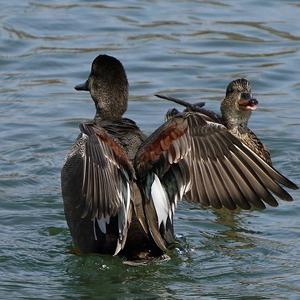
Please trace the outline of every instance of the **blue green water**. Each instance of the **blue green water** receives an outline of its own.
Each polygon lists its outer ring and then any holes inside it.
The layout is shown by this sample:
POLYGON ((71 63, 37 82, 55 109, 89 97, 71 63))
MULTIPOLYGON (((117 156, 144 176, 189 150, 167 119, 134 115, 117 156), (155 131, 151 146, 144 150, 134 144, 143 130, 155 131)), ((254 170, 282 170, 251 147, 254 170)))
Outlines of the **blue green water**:
POLYGON ((94 108, 88 94, 76 92, 72 86, 85 80, 89 72, 91 60, 100 53, 107 53, 120 59, 125 66, 130 84, 130 101, 127 116, 135 120, 147 134, 162 123, 164 114, 172 104, 154 98, 154 93, 164 93, 194 101, 204 100, 208 108, 218 110, 227 82, 245 75, 252 83, 254 93, 260 103, 259 108, 253 115, 250 126, 271 150, 275 167, 299 185, 300 147, 300 107, 300 6, 299 1, 212 0, 124 1, 74 1, 2 0, 0 14, 0 70, 1 74, 0 117, 0 299, 236 299, 300 299, 300 190, 291 192, 296 201, 262 211, 235 212, 204 210, 197 206, 184 203, 180 204, 175 219, 177 235, 180 245, 173 253, 170 261, 154 265, 138 267, 124 266, 122 258, 105 256, 77 256, 70 253, 71 239, 64 217, 60 185, 60 170, 67 150, 77 136, 79 122, 93 117, 94 108))

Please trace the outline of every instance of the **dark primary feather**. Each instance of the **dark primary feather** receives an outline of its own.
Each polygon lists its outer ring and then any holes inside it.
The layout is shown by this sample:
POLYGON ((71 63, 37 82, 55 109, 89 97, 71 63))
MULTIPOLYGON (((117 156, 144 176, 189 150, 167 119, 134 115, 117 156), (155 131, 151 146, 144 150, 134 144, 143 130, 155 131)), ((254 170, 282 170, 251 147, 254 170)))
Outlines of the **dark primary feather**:
POLYGON ((182 105, 193 111, 199 111, 197 110, 205 105, 205 102, 199 102, 195 104, 192 104, 181 99, 176 98, 169 96, 162 95, 156 94, 155 96, 159 98, 164 99, 170 101, 171 101, 180 105, 182 105))

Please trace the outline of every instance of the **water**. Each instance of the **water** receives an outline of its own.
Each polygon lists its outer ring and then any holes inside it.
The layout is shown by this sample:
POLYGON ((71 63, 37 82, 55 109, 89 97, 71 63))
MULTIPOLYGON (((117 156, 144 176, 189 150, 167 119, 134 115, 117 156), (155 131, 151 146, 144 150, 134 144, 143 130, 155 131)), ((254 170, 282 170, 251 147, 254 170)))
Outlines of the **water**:
POLYGON ((162 123, 164 114, 171 104, 154 98, 154 93, 164 93, 195 101, 205 100, 208 108, 218 110, 227 82, 243 75, 250 79, 260 104, 251 121, 251 126, 272 151, 275 167, 299 184, 300 136, 299 104, 300 90, 300 1, 211 0, 127 1, 72 1, 2 0, 0 15, 0 64, 1 68, 0 125, 0 299, 214 299, 300 299, 300 250, 299 191, 292 191, 295 203, 282 203, 277 209, 269 208, 265 211, 235 212, 204 210, 197 206, 184 203, 178 206, 175 223, 180 247, 173 252, 171 261, 160 264, 135 268, 123 265, 122 259, 105 256, 77 256, 70 253, 71 239, 64 217, 60 187, 60 170, 67 150, 78 134, 78 123, 94 115, 92 104, 88 94, 76 92, 72 87, 87 78, 92 59, 100 53, 112 54, 124 62, 130 84, 130 101, 127 116, 135 120, 147 134, 162 123))

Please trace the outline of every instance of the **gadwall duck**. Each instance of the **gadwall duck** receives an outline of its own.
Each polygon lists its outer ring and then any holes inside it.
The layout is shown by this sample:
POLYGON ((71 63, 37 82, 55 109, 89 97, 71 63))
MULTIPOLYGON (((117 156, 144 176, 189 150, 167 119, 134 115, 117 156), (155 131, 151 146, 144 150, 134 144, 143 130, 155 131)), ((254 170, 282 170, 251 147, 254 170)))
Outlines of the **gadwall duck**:
POLYGON ((272 167, 269 153, 260 141, 247 126, 248 119, 258 103, 252 98, 249 82, 244 79, 235 80, 227 87, 226 96, 221 105, 222 117, 199 106, 188 104, 184 112, 173 111, 167 114, 167 121, 147 138, 132 120, 122 117, 127 108, 128 94, 128 84, 125 71, 122 65, 117 59, 107 55, 99 55, 93 62, 88 80, 83 84, 76 86, 75 89, 89 91, 96 107, 96 114, 93 120, 79 124, 81 132, 66 158, 62 171, 62 191, 66 218, 75 246, 82 253, 96 252, 113 254, 136 255, 140 253, 151 256, 160 256, 174 240, 173 219, 177 202, 184 199, 216 208, 225 207, 229 209, 242 208, 264 208, 266 203, 272 206, 277 206, 277 201, 274 196, 289 201, 293 199, 281 186, 294 189, 298 187, 272 167))

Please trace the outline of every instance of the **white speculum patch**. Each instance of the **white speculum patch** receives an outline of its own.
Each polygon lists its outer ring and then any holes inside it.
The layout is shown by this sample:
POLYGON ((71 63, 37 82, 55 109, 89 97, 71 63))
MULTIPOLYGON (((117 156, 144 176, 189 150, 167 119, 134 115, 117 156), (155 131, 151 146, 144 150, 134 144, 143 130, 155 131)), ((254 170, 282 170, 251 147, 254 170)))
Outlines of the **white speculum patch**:
POLYGON ((168 198, 167 194, 158 177, 155 173, 154 175, 154 180, 151 187, 151 197, 152 197, 156 212, 158 219, 158 225, 160 226, 161 223, 163 223, 165 227, 169 213, 170 207, 168 198))

